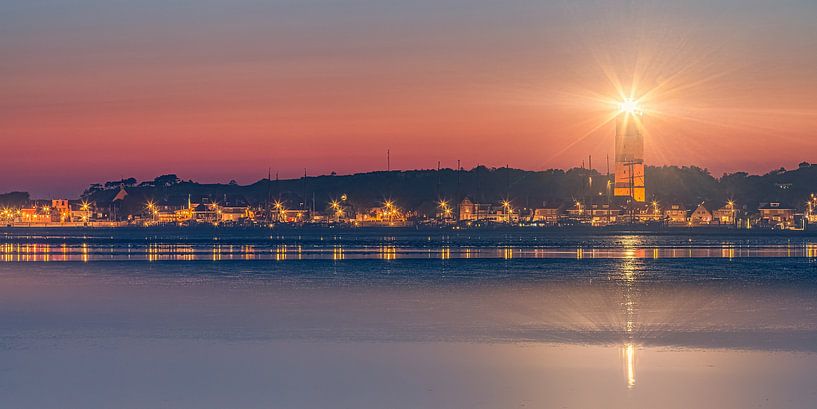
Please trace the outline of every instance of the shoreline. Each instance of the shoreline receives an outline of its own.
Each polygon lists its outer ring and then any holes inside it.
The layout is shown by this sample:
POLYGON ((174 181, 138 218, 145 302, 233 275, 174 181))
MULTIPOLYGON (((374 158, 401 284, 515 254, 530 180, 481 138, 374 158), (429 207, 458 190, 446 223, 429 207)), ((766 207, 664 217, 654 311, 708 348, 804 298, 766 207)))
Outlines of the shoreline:
POLYGON ((612 235, 627 234, 654 235, 711 236, 727 235, 736 236, 817 236, 817 228, 793 230, 762 228, 752 228, 748 229, 729 226, 710 225, 694 226, 678 225, 616 225, 600 226, 568 225, 564 226, 496 225, 467 226, 455 225, 369 226, 337 225, 292 225, 280 224, 271 226, 261 225, 222 225, 216 226, 207 224, 193 225, 165 225, 141 226, 119 222, 103 222, 105 223, 20 224, 0 226, 0 235, 17 232, 42 231, 57 231, 76 232, 80 231, 141 232, 184 232, 200 233, 213 232, 222 232, 265 233, 273 232, 288 233, 321 233, 326 232, 349 233, 408 233, 412 232, 462 234, 473 232, 521 233, 564 233, 612 235))

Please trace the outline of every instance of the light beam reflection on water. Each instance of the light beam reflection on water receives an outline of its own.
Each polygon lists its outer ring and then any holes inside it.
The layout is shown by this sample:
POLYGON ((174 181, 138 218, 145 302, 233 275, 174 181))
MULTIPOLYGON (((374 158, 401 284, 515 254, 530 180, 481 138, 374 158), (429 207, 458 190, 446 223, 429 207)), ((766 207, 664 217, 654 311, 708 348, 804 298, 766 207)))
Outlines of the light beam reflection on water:
POLYGON ((0 247, 0 261, 11 262, 80 261, 111 260, 183 261, 200 260, 220 261, 233 260, 272 260, 283 261, 293 259, 287 255, 290 247, 297 247, 297 259, 380 259, 384 260, 434 258, 449 259, 490 258, 505 259, 637 259, 720 258, 726 259, 763 257, 782 258, 817 258, 817 245, 811 243, 800 245, 736 246, 732 244, 724 244, 718 247, 699 247, 695 246, 599 248, 577 247, 540 248, 507 246, 487 251, 481 248, 445 246, 434 248, 426 248, 386 245, 374 247, 370 246, 338 245, 314 247, 297 245, 249 246, 231 246, 198 244, 194 245, 165 244, 159 243, 144 245, 99 245, 84 243, 77 245, 62 244, 58 247, 37 243, 21 245, 6 244, 0 247))
MULTIPOLYGON (((219 396, 256 398, 272 389, 271 399, 287 399, 288 407, 332 407, 331 402, 344 401, 348 407, 531 407, 699 407, 717 403, 717 407, 740 408, 767 397, 773 407, 807 407, 816 400, 796 391, 814 386, 817 350, 816 262, 807 258, 659 258, 639 240, 621 241, 619 257, 604 258, 592 255, 613 250, 575 246, 565 258, 516 257, 532 249, 515 247, 513 258, 501 257, 506 248, 468 248, 474 259, 453 257, 461 248, 454 246, 420 250, 417 257, 404 256, 399 246, 373 246, 374 258, 344 259, 356 246, 334 245, 326 250, 331 258, 302 262, 279 262, 258 256, 265 253, 296 260, 297 244, 251 245, 203 246, 212 253, 198 255, 200 245, 151 246, 152 256, 179 249, 182 257, 175 262, 147 262, 136 247, 129 247, 131 258, 118 261, 78 263, 0 263, 0 359, 9 370, 0 372, 0 382, 9 388, 0 398, 9 407, 22 407, 22 399, 39 403, 33 407, 61 407, 36 400, 41 389, 62 397, 59 383, 72 378, 71 390, 121 391, 124 384, 138 384, 151 396, 170 384, 183 390, 173 407, 185 407, 190 395, 209 398, 194 407, 229 407, 219 396), (670 405, 660 405, 682 383, 701 392, 674 397, 670 405), (306 385, 345 385, 330 390, 320 402, 306 385), (234 258, 232 263, 193 262, 212 257, 234 258), (576 261, 576 248, 582 248, 585 258, 576 261), (219 379, 205 378, 216 371, 219 379), (213 387, 195 391, 204 383, 213 387)), ((89 254, 107 256, 111 248, 88 243, 89 254)), ((50 243, 52 259, 72 249, 50 243)), ((37 244, 37 259, 42 262, 44 245, 37 244)))

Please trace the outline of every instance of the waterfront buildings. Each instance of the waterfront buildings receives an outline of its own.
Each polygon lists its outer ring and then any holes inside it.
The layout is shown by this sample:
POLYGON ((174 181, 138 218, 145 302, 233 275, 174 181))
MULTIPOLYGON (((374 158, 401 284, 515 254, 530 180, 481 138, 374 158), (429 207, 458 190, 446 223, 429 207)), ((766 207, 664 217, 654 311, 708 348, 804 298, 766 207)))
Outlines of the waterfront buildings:
POLYGON ((384 226, 432 225, 437 226, 459 225, 463 227, 493 225, 556 226, 586 225, 595 227, 613 225, 642 224, 693 227, 715 226, 739 228, 806 229, 809 224, 817 224, 817 198, 813 195, 798 206, 790 206, 778 201, 768 202, 753 210, 738 206, 731 200, 723 204, 710 202, 695 204, 691 213, 684 203, 638 202, 634 200, 604 202, 603 196, 585 195, 585 200, 576 200, 567 204, 557 200, 544 203, 539 207, 515 207, 511 200, 483 203, 465 196, 456 207, 443 200, 433 203, 422 203, 416 208, 401 208, 391 199, 372 207, 353 205, 345 199, 331 200, 320 209, 303 208, 303 202, 292 196, 273 202, 249 203, 241 196, 219 195, 218 200, 211 195, 169 195, 159 201, 148 198, 137 189, 118 188, 103 196, 97 196, 98 201, 79 201, 60 199, 22 201, 0 209, 0 222, 5 226, 38 227, 64 226, 175 225, 208 224, 219 226, 245 225, 273 227, 278 224, 313 225, 384 226))
POLYGON ((473 201, 468 197, 466 197, 460 202, 459 207, 458 218, 460 222, 475 221, 482 221, 490 219, 492 206, 490 203, 478 203, 473 201))
POLYGON ((504 199, 500 204, 486 203, 476 203, 467 197, 459 203, 459 221, 464 222, 473 222, 477 221, 481 222, 502 223, 516 223, 520 221, 520 214, 518 209, 515 209, 510 201, 504 199))
POLYGON ((361 226, 373 225, 386 226, 405 226, 408 220, 409 214, 398 207, 393 201, 387 200, 380 206, 372 208, 367 212, 358 214, 355 219, 355 224, 361 226))
POLYGON ((713 212, 713 220, 721 225, 734 225, 737 221, 737 211, 734 202, 729 201, 722 207, 718 209, 713 212))
POLYGON ((711 212, 705 207, 704 203, 700 203, 695 209, 690 216, 690 223, 694 225, 707 225, 713 222, 713 216, 711 212))
POLYGON ((687 212, 686 207, 682 204, 671 204, 664 212, 666 222, 669 224, 687 224, 687 212))
POLYGON ((805 216, 808 223, 813 224, 817 224, 817 196, 813 192, 810 196, 806 206, 805 216))
POLYGON ((795 209, 788 205, 778 202, 771 202, 761 206, 759 209, 760 215, 759 222, 761 224, 776 228, 792 228, 795 224, 795 209))
POLYGON ((554 225, 558 224, 564 207, 564 204, 555 204, 549 205, 547 204, 543 207, 533 209, 530 221, 537 224, 554 225))

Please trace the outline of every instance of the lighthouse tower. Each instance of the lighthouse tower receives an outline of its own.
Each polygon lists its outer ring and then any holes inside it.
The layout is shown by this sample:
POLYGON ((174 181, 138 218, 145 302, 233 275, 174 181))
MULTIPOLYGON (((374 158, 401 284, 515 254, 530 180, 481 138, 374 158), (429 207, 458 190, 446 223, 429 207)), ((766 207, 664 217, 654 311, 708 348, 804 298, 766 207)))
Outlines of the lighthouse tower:
POLYGON ((615 151, 615 170, 614 193, 615 197, 628 197, 637 203, 646 201, 644 162, 644 143, 642 122, 643 118, 642 112, 634 101, 625 101, 621 106, 621 111, 616 120, 615 151))

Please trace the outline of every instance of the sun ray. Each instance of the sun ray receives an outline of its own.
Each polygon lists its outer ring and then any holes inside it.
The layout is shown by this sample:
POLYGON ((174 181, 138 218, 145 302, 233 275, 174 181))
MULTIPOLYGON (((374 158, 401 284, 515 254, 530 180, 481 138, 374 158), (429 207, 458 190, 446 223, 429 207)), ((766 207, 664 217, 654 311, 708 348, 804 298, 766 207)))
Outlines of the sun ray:
POLYGON ((618 115, 617 111, 616 113, 610 115, 604 120, 577 138, 561 149, 552 154, 547 160, 548 162, 558 157, 567 151, 574 146, 582 142, 588 137, 597 131, 613 121, 618 115))

